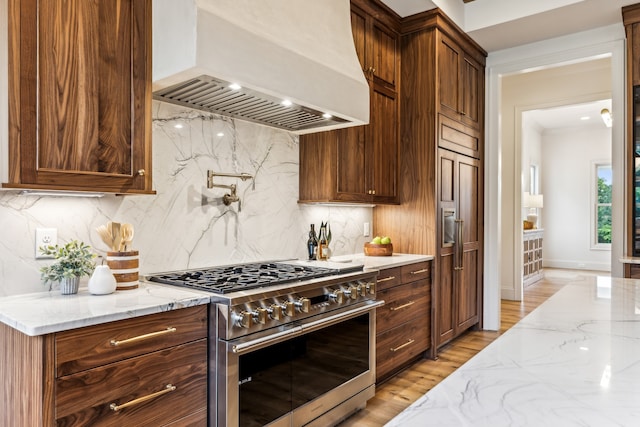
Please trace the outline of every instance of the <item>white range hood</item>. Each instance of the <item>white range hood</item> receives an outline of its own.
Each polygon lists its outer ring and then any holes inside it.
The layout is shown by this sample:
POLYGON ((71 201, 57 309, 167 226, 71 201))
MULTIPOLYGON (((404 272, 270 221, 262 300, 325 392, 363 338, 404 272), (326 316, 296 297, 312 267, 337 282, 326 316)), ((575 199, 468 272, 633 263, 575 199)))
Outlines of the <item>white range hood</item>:
POLYGON ((155 99, 251 121, 301 134, 364 124, 369 122, 369 89, 355 51, 351 29, 349 0, 153 0, 153 90, 155 99), (241 89, 230 89, 231 82, 240 85, 241 89), (282 105, 283 100, 291 101, 291 106, 282 105))

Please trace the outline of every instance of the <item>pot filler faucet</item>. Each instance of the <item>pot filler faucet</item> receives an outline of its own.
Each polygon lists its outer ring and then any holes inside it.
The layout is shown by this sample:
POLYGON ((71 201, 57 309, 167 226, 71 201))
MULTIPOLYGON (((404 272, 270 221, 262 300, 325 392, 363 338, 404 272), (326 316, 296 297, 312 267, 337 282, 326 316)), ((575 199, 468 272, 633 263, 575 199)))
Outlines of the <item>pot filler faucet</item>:
POLYGON ((222 198, 224 205, 228 206, 234 202, 239 202, 239 210, 240 208, 240 199, 237 193, 237 186, 234 184, 229 185, 223 184, 216 184, 213 180, 214 176, 228 177, 239 178, 245 181, 254 177, 250 174, 244 173, 239 174, 223 173, 216 173, 211 170, 207 170, 207 188, 212 188, 216 187, 229 189, 231 192, 224 194, 222 198))

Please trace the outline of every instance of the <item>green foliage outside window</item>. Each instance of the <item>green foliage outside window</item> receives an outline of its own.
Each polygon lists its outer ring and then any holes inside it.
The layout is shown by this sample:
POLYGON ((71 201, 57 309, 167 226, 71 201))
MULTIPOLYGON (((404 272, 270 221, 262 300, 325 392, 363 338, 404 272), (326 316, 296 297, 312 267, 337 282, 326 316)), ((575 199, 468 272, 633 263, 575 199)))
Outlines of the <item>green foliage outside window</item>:
POLYGON ((602 244, 611 244, 611 233, 612 217, 611 212, 612 190, 612 185, 607 183, 604 178, 598 177, 598 183, 597 220, 597 243, 602 244))

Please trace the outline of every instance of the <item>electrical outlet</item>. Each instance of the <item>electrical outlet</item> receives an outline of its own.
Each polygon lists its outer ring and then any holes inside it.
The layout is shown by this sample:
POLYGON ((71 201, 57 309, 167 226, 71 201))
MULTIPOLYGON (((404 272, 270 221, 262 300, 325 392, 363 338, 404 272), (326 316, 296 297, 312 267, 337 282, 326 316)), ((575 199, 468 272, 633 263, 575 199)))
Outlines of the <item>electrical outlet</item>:
POLYGON ((365 237, 369 237, 370 235, 370 224, 369 222, 365 222, 363 225, 363 236, 365 237))
POLYGON ((36 228, 35 245, 35 259, 42 259, 53 258, 53 255, 44 255, 40 252, 39 248, 45 246, 57 246, 57 228, 36 228))

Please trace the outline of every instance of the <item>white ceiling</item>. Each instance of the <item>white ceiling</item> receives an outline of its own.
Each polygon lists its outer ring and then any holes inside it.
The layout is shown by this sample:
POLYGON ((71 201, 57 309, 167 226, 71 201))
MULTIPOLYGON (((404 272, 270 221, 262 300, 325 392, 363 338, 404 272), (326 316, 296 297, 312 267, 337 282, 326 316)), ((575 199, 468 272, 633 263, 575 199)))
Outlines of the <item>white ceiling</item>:
POLYGON ((589 127, 606 128, 600 114, 601 110, 605 108, 611 111, 611 99, 599 101, 544 109, 533 110, 525 112, 527 119, 537 124, 543 130, 554 130, 568 128, 584 128, 589 127))
POLYGON ((439 7, 488 52, 510 48, 547 39, 614 24, 622 24, 621 7, 635 3, 639 0, 477 0, 464 4, 462 0, 381 0, 401 16, 407 16, 423 11, 439 7))

